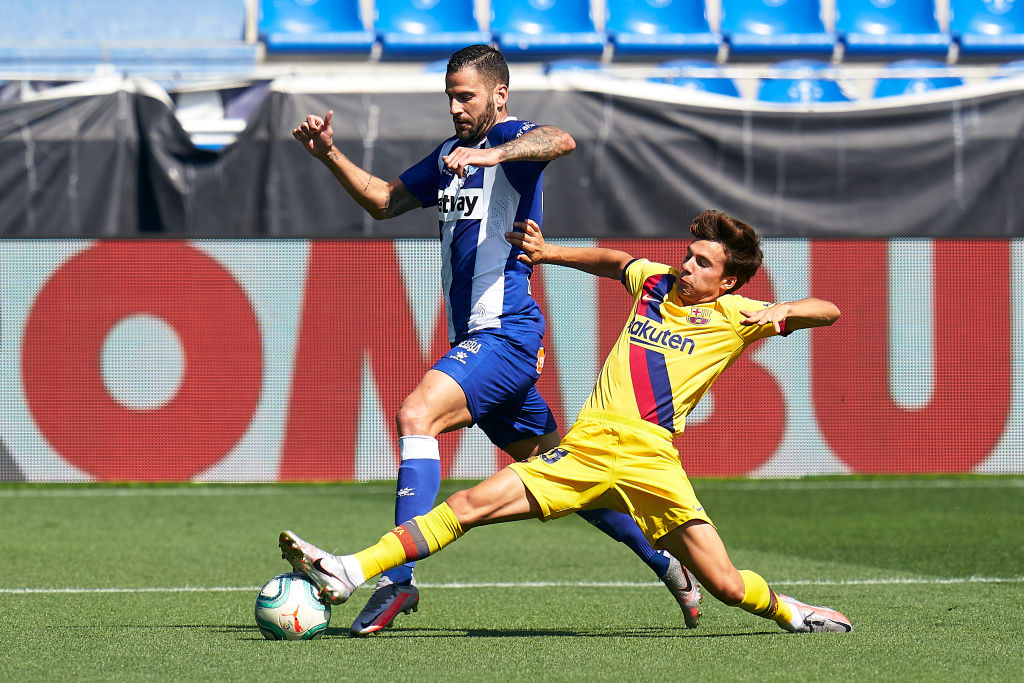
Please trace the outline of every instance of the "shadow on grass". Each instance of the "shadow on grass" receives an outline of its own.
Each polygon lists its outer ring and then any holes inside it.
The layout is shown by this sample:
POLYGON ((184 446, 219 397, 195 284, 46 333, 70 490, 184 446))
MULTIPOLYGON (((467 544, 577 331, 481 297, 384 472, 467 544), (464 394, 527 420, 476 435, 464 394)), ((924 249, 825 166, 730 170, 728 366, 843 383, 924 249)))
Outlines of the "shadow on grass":
MULTIPOLYGON (((736 633, 704 633, 683 628, 659 627, 645 627, 625 629, 570 629, 562 628, 540 629, 498 629, 476 628, 463 629, 427 628, 408 628, 394 627, 368 637, 385 638, 444 638, 457 637, 480 638, 525 638, 548 637, 599 638, 638 638, 642 639, 659 638, 713 638, 773 635, 782 632, 774 631, 763 631, 736 633)), ((349 636, 347 629, 329 628, 324 633, 324 637, 349 636)))

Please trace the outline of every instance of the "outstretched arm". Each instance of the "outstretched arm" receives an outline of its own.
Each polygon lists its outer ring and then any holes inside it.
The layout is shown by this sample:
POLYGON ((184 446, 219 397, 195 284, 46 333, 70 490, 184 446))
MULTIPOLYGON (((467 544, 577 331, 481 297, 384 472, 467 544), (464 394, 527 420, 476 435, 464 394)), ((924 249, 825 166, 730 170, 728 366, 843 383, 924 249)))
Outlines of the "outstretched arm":
POLYGON ((505 162, 520 161, 546 162, 571 153, 576 147, 575 141, 570 134, 554 126, 545 125, 532 129, 520 136, 495 147, 482 149, 466 147, 457 147, 449 154, 442 158, 448 168, 460 177, 464 176, 466 166, 489 167, 505 162))
POLYGON ((746 317, 741 324, 746 325, 763 325, 770 324, 774 326, 777 333, 788 332, 798 329, 832 325, 840 316, 840 312, 837 306, 831 302, 815 298, 806 298, 792 302, 781 302, 766 308, 751 312, 741 310, 740 313, 746 317))
POLYGON ((532 266, 546 263, 571 267, 598 276, 619 280, 625 266, 633 259, 629 254, 621 251, 596 247, 569 247, 552 245, 545 242, 538 225, 532 219, 526 221, 514 223, 514 227, 519 228, 523 232, 507 232, 505 236, 508 242, 524 252, 516 258, 522 262, 532 266))
POLYGON ((393 217, 423 205, 397 178, 388 182, 360 168, 339 151, 333 144, 333 130, 330 126, 334 111, 328 111, 324 118, 308 114, 305 120, 291 132, 310 154, 325 164, 349 195, 374 218, 379 220, 393 217))

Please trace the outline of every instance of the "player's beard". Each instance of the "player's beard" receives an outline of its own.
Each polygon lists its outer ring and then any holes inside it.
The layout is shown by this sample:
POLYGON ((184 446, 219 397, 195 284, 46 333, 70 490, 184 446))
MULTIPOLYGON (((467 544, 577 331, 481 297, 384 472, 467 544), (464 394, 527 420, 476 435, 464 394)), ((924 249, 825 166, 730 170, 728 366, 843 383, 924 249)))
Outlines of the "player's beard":
POLYGON ((497 116, 496 105, 492 99, 480 118, 464 132, 461 131, 456 123, 455 129, 456 135, 460 141, 470 144, 474 144, 482 139, 494 124, 497 116))

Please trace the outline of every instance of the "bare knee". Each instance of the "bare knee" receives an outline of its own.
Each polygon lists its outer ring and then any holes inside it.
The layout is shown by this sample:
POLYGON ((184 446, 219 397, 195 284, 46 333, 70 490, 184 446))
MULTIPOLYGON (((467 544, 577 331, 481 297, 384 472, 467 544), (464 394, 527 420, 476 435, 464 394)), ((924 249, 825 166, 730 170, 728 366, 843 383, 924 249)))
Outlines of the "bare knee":
POLYGON ((480 508, 479 501, 474 496, 472 488, 455 492, 445 501, 453 512, 460 525, 465 528, 471 526, 480 521, 486 511, 480 508))
POLYGON ((433 415, 426 404, 410 396, 405 400, 397 411, 395 421, 399 435, 425 435, 436 436, 430 432, 433 427, 433 415))
POLYGON ((736 569, 732 568, 731 572, 727 572, 720 576, 716 576, 713 580, 708 582, 704 587, 717 599, 727 605, 737 605, 744 599, 746 592, 745 582, 742 577, 736 569))

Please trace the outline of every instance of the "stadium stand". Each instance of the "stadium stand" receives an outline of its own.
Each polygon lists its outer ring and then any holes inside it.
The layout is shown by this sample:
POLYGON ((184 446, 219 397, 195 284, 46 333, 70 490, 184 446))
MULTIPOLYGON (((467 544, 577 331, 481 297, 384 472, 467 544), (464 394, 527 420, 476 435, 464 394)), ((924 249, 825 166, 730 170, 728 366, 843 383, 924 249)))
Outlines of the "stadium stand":
POLYGON ((843 44, 846 56, 880 56, 905 54, 928 55, 947 55, 952 41, 949 33, 941 29, 937 20, 934 0, 836 0, 836 30, 843 44))
POLYGON ((491 42, 490 33, 482 31, 475 15, 473 0, 435 0, 431 3, 420 0, 376 0, 375 28, 380 39, 382 48, 382 58, 413 59, 431 58, 449 54, 468 45, 491 42))
POLYGON ((821 8, 817 0, 721 0, 721 29, 729 46, 729 55, 739 57, 765 57, 775 55, 808 55, 831 56, 835 48, 836 38, 834 31, 826 29, 821 14, 821 8))
POLYGON ((566 58, 548 62, 542 67, 545 74, 576 72, 585 72, 595 74, 603 74, 608 73, 608 69, 601 61, 590 59, 584 59, 566 58))
POLYGON ((359 13, 359 0, 260 0, 259 38, 265 43, 268 55, 284 53, 315 53, 319 52, 369 54, 376 41, 374 33, 366 29, 359 13))
POLYGON ((851 100, 841 89, 833 74, 833 69, 829 64, 821 61, 800 59, 778 62, 771 67, 772 73, 761 80, 757 95, 759 101, 772 103, 802 105, 823 102, 846 102, 851 100))
POLYGON ((710 28, 704 3, 691 0, 606 0, 606 30, 613 45, 616 58, 674 54, 717 54, 722 42, 721 33, 710 28))
POLYGON ((99 3, 38 0, 31 2, 4 0, 0 5, 0 71, 21 73, 35 77, 47 76, 63 79, 86 77, 100 73, 122 73, 160 78, 207 74, 239 74, 251 72, 258 62, 258 45, 245 42, 246 7, 243 0, 182 0, 172 3, 155 0, 115 0, 99 3))
POLYGON ((1024 76, 1024 60, 1014 60, 1000 65, 996 72, 990 77, 993 79, 1014 78, 1024 76))
POLYGON ((498 46, 508 59, 543 59, 560 56, 597 56, 603 53, 606 41, 606 34, 597 31, 589 0, 491 0, 492 13, 490 27, 498 46))
POLYGON ((908 59, 890 63, 885 68, 886 72, 897 73, 901 75, 881 75, 876 82, 873 97, 878 98, 924 92, 937 89, 964 85, 963 79, 948 74, 949 69, 945 63, 933 60, 919 59, 908 59))
POLYGON ((655 68, 655 74, 647 79, 652 82, 666 83, 687 89, 736 97, 741 97, 734 81, 725 75, 718 65, 710 61, 689 59, 663 61, 655 68))
POLYGON ((1024 54, 1024 3, 1019 0, 950 0, 950 28, 959 45, 962 56, 988 58, 1000 55, 1024 54))

